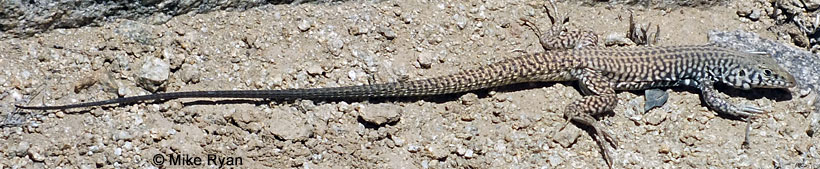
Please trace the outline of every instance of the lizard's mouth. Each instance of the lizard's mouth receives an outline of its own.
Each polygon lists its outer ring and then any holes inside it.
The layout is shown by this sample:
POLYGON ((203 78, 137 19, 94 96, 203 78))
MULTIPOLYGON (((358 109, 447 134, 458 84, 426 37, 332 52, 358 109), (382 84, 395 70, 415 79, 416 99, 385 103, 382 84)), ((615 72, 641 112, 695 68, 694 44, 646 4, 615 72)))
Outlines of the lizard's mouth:
POLYGON ((768 83, 772 84, 770 88, 790 88, 796 86, 796 82, 797 83, 793 76, 790 74, 786 74, 781 77, 781 78, 773 80, 769 80, 771 81, 768 83))
POLYGON ((796 86, 796 82, 792 80, 793 81, 783 80, 769 80, 762 84, 756 85, 754 85, 754 88, 790 88, 796 86))

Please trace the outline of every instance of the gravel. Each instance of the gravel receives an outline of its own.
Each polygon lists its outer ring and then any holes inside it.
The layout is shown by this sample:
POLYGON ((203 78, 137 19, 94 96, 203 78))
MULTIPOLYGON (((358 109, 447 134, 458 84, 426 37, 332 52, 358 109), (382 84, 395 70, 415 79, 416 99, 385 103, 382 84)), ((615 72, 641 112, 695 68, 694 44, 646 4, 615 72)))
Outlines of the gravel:
MULTIPOLYGON (((261 6, 248 10, 231 10, 159 16, 129 21, 116 19, 85 27, 55 29, 25 38, 0 39, 0 59, 0 113, 15 112, 14 104, 52 105, 117 98, 115 94, 107 93, 105 84, 96 83, 75 92, 73 84, 97 71, 111 75, 112 82, 136 94, 144 59, 159 57, 171 68, 163 83, 166 91, 305 88, 379 83, 427 78, 451 73, 542 50, 535 35, 518 21, 522 17, 529 17, 542 28, 549 26, 549 18, 542 12, 541 1, 393 1, 261 6), (437 57, 428 68, 421 67, 418 56, 426 51, 437 57), (310 22, 303 32, 298 25, 306 20, 310 22), (320 66, 320 70, 306 71, 312 65, 320 66), (386 34, 385 27, 396 35, 386 34)), ((11 168, 145 168, 158 167, 150 161, 157 154, 217 155, 245 158, 241 168, 331 168, 341 166, 358 168, 606 168, 598 146, 585 126, 570 123, 562 116, 565 106, 582 97, 574 83, 527 83, 459 94, 417 98, 332 101, 274 101, 255 99, 184 99, 44 112, 28 111, 23 123, 0 127, 0 153, 0 166, 11 168)), ((770 112, 752 122, 748 148, 742 148, 747 122, 718 115, 703 105, 698 93, 682 88, 671 88, 667 104, 643 114, 644 96, 639 92, 618 92, 619 103, 612 112, 597 117, 619 142, 613 153, 615 168, 798 168, 820 164, 817 143, 820 138, 806 131, 818 117, 807 104, 815 92, 798 92, 790 98, 753 90, 752 97, 736 97, 731 90, 720 90, 732 96, 728 101, 759 106, 770 112)), ((593 30, 601 36, 626 29, 625 19, 632 9, 639 23, 653 22, 671 34, 661 34, 659 45, 704 44, 710 29, 751 31, 768 39, 777 39, 782 36, 769 30, 775 23, 767 6, 756 23, 738 16, 735 6, 748 1, 679 1, 703 6, 725 3, 729 6, 659 8, 650 4, 620 4, 626 1, 597 2, 593 5, 582 5, 586 2, 558 2, 558 11, 566 11, 571 19, 567 27, 593 30)), ((785 65, 800 70, 800 65, 785 65)))
POLYGON ((290 1, 242 0, 212 1, 196 0, 181 1, 177 0, 124 1, 102 1, 80 0, 50 1, 38 1, 8 0, 0 4, 0 31, 3 31, 0 38, 19 37, 27 37, 34 34, 62 28, 76 28, 84 26, 104 24, 106 22, 117 19, 133 19, 142 20, 156 24, 161 24, 171 19, 172 17, 189 13, 203 13, 221 10, 243 10, 267 4, 275 4, 290 3, 290 1))

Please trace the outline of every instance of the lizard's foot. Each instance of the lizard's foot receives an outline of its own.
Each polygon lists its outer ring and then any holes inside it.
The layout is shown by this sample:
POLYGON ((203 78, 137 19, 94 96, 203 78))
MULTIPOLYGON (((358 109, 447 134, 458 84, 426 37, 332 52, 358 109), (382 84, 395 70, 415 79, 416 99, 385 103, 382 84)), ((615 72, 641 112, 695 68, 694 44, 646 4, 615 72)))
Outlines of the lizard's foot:
POLYGON ((541 45, 546 51, 555 50, 578 49, 590 46, 597 46, 598 36, 592 32, 587 30, 567 30, 564 26, 569 20, 566 14, 555 17, 554 18, 550 11, 557 12, 557 9, 552 1, 548 1, 550 6, 544 5, 546 13, 551 21, 551 27, 545 34, 532 22, 525 18, 520 18, 520 20, 534 32, 538 38, 541 45), (551 5, 552 10, 549 9, 551 5))
POLYGON ((568 31, 566 30, 558 32, 549 31, 545 34, 542 34, 541 30, 533 23, 527 19, 521 18, 525 25, 527 26, 535 33, 539 40, 539 42, 546 51, 555 50, 578 49, 584 48, 590 46, 597 46, 598 40, 598 36, 590 31, 586 31, 574 30, 568 31))
POLYGON ((758 107, 749 105, 743 105, 739 107, 740 113, 741 116, 750 117, 765 113, 766 112, 762 109, 758 107))
POLYGON ((748 105, 744 105, 742 106, 741 107, 741 111, 750 113, 759 114, 766 112, 760 108, 759 108, 755 106, 748 105))
POLYGON ((629 24, 627 32, 628 39, 638 45, 653 46, 658 43, 658 38, 660 31, 659 25, 656 25, 655 33, 650 33, 649 31, 652 25, 651 21, 648 25, 643 25, 637 26, 634 20, 633 14, 630 10, 629 24))
POLYGON ((608 166, 612 169, 613 157, 612 159, 613 153, 612 148, 617 149, 618 145, 618 140, 612 135, 610 131, 605 128, 591 115, 587 113, 579 113, 573 110, 579 110, 578 104, 571 104, 568 108, 569 111, 565 111, 565 117, 568 119, 567 122, 571 121, 585 125, 591 127, 595 134, 592 135, 593 139, 599 147, 602 155, 608 166))
MULTIPOLYGON (((601 137, 604 139, 599 141, 599 143, 603 143, 603 141, 609 142, 608 144, 613 147, 617 147, 617 139, 612 135, 610 131, 606 130, 592 115, 585 113, 578 113, 566 112, 565 115, 567 119, 587 126, 591 127, 595 131, 596 137, 601 137)), ((605 143, 601 145, 606 145, 605 143)))

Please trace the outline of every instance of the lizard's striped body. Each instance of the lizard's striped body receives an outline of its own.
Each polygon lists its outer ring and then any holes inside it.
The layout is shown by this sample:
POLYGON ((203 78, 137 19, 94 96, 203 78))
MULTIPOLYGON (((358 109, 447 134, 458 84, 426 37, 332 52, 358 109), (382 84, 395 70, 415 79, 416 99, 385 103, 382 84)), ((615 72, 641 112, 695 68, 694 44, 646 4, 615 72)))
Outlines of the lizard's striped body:
MULTIPOLYGON (((592 126, 599 136, 613 144, 617 142, 598 124, 593 115, 612 110, 617 102, 614 90, 640 90, 649 88, 679 86, 692 86, 701 90, 703 99, 709 106, 717 111, 740 117, 747 117, 763 111, 755 107, 733 105, 717 95, 713 85, 717 82, 744 89, 755 88, 787 88, 795 85, 794 78, 774 62, 772 58, 766 55, 747 53, 709 45, 694 46, 615 48, 598 48, 592 47, 573 50, 555 50, 508 59, 497 63, 449 75, 413 81, 342 87, 303 89, 265 90, 209 91, 173 92, 57 106, 28 106, 16 105, 20 108, 40 110, 78 108, 110 104, 135 102, 147 100, 186 98, 268 98, 276 100, 301 99, 330 99, 419 96, 457 93, 517 83, 530 82, 579 81, 586 96, 568 105, 564 111, 565 117, 582 124, 592 126)), ((604 155, 608 162, 612 161, 609 153, 605 148, 604 155)), ((600 144, 602 139, 598 138, 600 144)))

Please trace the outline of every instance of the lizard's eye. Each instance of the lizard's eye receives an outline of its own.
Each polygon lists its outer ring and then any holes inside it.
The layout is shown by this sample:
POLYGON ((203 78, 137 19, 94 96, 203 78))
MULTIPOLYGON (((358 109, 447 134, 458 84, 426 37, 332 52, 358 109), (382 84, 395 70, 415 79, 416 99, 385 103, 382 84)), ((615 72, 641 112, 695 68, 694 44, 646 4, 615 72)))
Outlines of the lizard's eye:
POLYGON ((738 72, 738 76, 745 76, 745 70, 739 70, 738 72))
POLYGON ((771 76, 772 75, 772 71, 767 69, 766 70, 765 68, 764 73, 766 76, 771 76))

